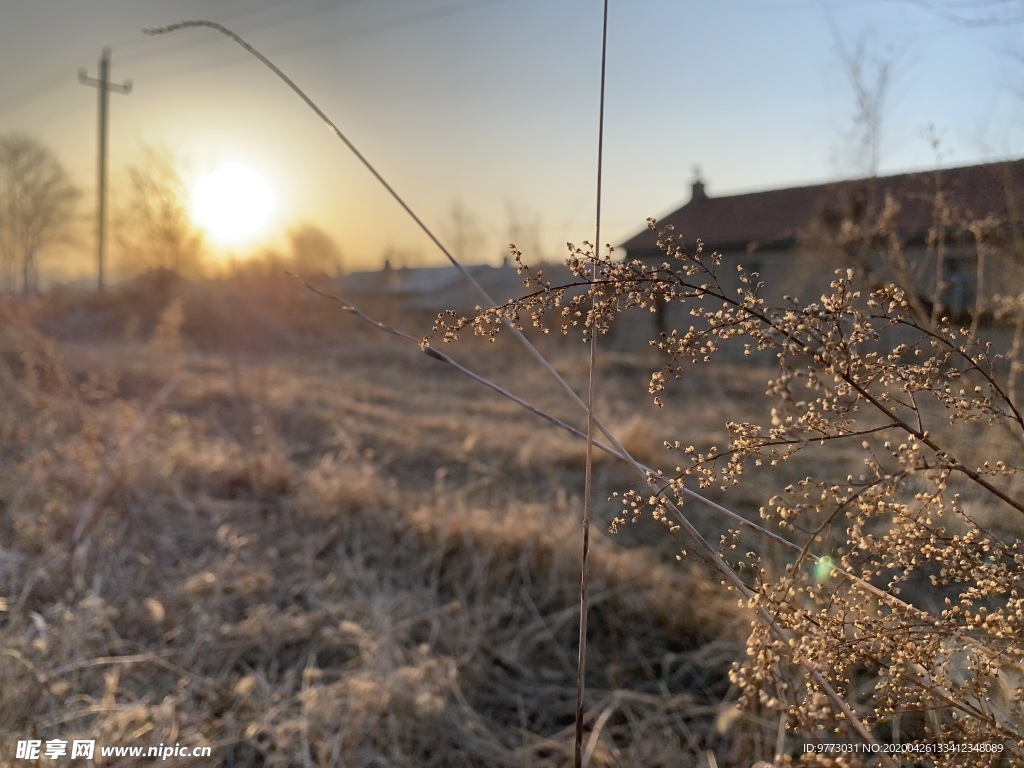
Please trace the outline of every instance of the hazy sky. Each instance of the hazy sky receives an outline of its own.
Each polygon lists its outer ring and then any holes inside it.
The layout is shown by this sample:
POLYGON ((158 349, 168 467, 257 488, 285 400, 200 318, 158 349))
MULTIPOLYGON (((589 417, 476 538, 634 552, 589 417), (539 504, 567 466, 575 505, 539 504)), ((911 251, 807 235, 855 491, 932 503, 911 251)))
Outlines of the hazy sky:
MULTIPOLYGON (((131 95, 111 95, 111 170, 116 173, 145 143, 166 144, 197 174, 229 159, 246 163, 267 177, 277 201, 277 229, 308 219, 336 236, 350 268, 378 264, 389 246, 430 264, 441 258, 341 144, 283 84, 239 47, 210 30, 188 30, 157 38, 144 37, 140 29, 186 19, 218 20, 246 37, 306 89, 423 217, 443 235, 451 234, 454 205, 476 220, 482 237, 468 261, 500 260, 513 218, 537 226, 543 256, 561 258, 566 240, 578 242, 593 236, 601 1, 589 0, 37 0, 3 4, 0 14, 0 133, 27 131, 53 148, 85 191, 83 213, 92 209, 95 181, 96 91, 77 83, 80 66, 95 77, 101 46, 113 47, 113 80, 133 80, 131 95)), ((711 196, 856 176, 856 155, 849 148, 854 101, 832 29, 850 50, 864 39, 868 55, 892 59, 895 78, 884 110, 882 173, 933 167, 935 154, 921 132, 932 123, 942 137, 943 164, 958 165, 1024 154, 1024 66, 1015 56, 1015 39, 1024 27, 965 28, 931 14, 909 0, 722 0, 718 2, 611 0, 609 39, 603 240, 619 243, 644 226, 646 217, 668 213, 688 198, 693 166, 699 165, 711 196)))

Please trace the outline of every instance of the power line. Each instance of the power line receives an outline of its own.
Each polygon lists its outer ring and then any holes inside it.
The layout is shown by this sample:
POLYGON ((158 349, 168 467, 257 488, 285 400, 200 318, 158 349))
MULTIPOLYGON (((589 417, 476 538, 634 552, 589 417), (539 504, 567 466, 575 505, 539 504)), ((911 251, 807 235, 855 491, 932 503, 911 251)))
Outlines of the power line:
MULTIPOLYGON (((459 15, 506 2, 511 0, 475 0, 469 3, 431 10, 419 8, 420 13, 374 24, 347 34, 338 35, 330 23, 317 24, 313 37, 293 43, 267 46, 268 55, 280 56, 299 51, 310 51, 324 46, 409 26, 431 20, 459 15)), ((110 46, 119 49, 119 60, 137 69, 161 59, 200 49, 214 49, 217 42, 200 40, 167 46, 157 46, 161 50, 154 50, 153 41, 133 35, 124 37, 110 46)), ((243 25, 246 34, 275 30, 307 20, 353 8, 371 0, 348 0, 342 3, 319 2, 313 7, 277 20, 267 20, 261 23, 243 25)), ((55 72, 30 88, 26 88, 4 101, 7 115, 24 109, 50 95, 58 93, 64 86, 64 76, 55 72)), ((195 72, 215 71, 245 63, 225 53, 214 63, 195 62, 184 68, 145 79, 147 83, 156 83, 186 76, 195 72)), ((275 0, 264 6, 221 17, 233 22, 265 14, 269 14, 295 4, 298 0, 275 0)), ((37 125, 51 122, 78 108, 70 105, 52 111, 40 120, 34 121, 37 125)))
MULTIPOLYGON (((255 23, 246 23, 242 20, 248 17, 255 17, 293 4, 296 0, 278 0, 262 8, 231 15, 217 14, 219 22, 243 28, 246 34, 280 29, 281 27, 317 16, 349 8, 370 1, 368 0, 348 0, 344 2, 332 2, 322 0, 312 7, 276 20, 270 19, 255 23)), ((133 37, 127 60, 133 64, 148 63, 157 59, 196 49, 212 49, 216 47, 216 41, 199 38, 181 41, 168 41, 163 46, 151 39, 133 37), (146 55, 136 56, 133 51, 147 51, 146 55), (154 48, 162 49, 153 53, 154 48)))
MULTIPOLYGON (((184 42, 169 46, 154 45, 154 41, 146 38, 139 31, 128 36, 124 36, 107 46, 119 49, 119 61, 128 66, 143 65, 166 57, 178 55, 182 52, 198 48, 213 48, 215 43, 211 41, 184 42)), ((69 83, 65 69, 60 65, 55 67, 46 75, 37 79, 30 85, 19 90, 3 99, 5 115, 9 116, 63 90, 69 83)), ((241 20, 295 4, 299 0, 273 0, 261 8, 250 8, 238 13, 221 15, 229 20, 241 20)), ((307 17, 310 13, 302 13, 286 20, 256 25, 246 25, 247 29, 273 29, 287 23, 307 17)), ((76 107, 67 107, 51 113, 43 119, 48 122, 69 112, 76 107)), ((336 4, 326 9, 321 1, 312 12, 317 13, 342 7, 336 4)), ((345 6, 366 2, 368 0, 350 0, 345 6)), ((229 66, 232 62, 225 62, 216 66, 229 66)))
MULTIPOLYGON (((338 34, 330 24, 319 24, 311 38, 288 44, 266 46, 267 55, 280 56, 299 51, 307 51, 345 41, 403 28, 425 22, 472 12, 483 8, 508 2, 513 0, 474 0, 460 5, 407 15, 391 21, 386 21, 346 34, 338 34)), ((207 72, 242 64, 242 60, 233 58, 214 65, 197 64, 148 80, 152 83, 185 76, 197 72, 207 72)), ((265 31, 313 17, 329 14, 364 3, 369 0, 353 0, 341 6, 334 5, 262 27, 259 31, 265 31)), ((154 59, 169 54, 161 53, 153 55, 154 59)), ((248 28, 245 33, 250 36, 254 30, 248 28)), ((198 45, 192 45, 185 48, 194 48, 198 45)), ((201 43, 205 46, 211 43, 201 43)))

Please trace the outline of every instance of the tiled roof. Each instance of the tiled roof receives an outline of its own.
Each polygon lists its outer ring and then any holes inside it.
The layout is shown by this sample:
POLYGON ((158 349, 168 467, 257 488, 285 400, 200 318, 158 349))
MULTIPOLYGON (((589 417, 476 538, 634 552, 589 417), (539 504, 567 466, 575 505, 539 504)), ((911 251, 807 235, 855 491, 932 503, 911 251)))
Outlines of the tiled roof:
MULTIPOLYGON (((877 214, 889 193, 902 205, 896 228, 906 238, 922 237, 932 225, 936 172, 920 172, 870 179, 863 179, 720 197, 695 195, 695 199, 658 221, 659 229, 671 224, 684 243, 692 243, 699 238, 712 250, 733 250, 759 246, 792 244, 817 221, 832 226, 848 216, 860 221, 877 214)), ((1024 204, 1024 159, 940 170, 939 182, 957 210, 964 212, 968 218, 983 218, 990 214, 1019 225, 1024 204)), ((638 255, 656 248, 656 233, 646 229, 621 245, 629 254, 638 255)))

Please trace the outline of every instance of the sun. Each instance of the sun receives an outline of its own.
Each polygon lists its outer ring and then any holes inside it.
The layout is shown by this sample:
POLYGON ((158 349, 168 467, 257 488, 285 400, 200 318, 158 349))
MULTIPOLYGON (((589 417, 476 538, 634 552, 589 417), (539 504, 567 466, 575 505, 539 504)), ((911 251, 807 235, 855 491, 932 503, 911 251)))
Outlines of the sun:
POLYGON ((236 162, 222 164, 197 180, 192 191, 192 217, 217 241, 226 245, 236 245, 253 238, 266 230, 273 207, 273 196, 270 187, 265 178, 248 165, 236 162))

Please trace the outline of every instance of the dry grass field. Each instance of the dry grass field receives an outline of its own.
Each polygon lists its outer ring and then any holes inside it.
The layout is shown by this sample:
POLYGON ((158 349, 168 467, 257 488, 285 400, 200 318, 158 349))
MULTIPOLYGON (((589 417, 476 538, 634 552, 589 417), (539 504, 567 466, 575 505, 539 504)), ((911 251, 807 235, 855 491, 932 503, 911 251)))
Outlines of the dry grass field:
MULTIPOLYGON (((282 280, 193 285, 158 273, 98 297, 66 295, 3 307, 0 338, 0 741, 90 738, 106 746, 174 744, 213 747, 211 764, 231 766, 560 766, 571 761, 584 446, 397 339, 360 325, 335 305, 282 280)), ((635 482, 625 469, 606 459, 598 464, 588 683, 588 749, 591 766, 752 765, 775 755, 779 721, 736 712, 727 670, 741 653, 750 618, 700 561, 676 558, 682 545, 648 519, 613 536, 603 530, 618 508, 607 498, 635 482)), ((646 395, 647 370, 632 359, 606 357, 602 367, 600 412, 638 459, 671 465, 659 442, 682 434, 699 441, 747 406, 750 372, 708 369, 679 384, 681 407, 658 411, 646 395)), ((509 388, 558 415, 581 421, 544 376, 503 337, 495 344, 466 341, 451 351, 509 388)), ((555 343, 549 351, 571 382, 584 386, 583 349, 555 343)), ((753 511, 771 490, 751 483, 731 502, 753 511)), ((429 319, 390 314, 416 336, 429 329, 429 319)), ((694 507, 695 518, 716 536, 711 518, 694 507)))

